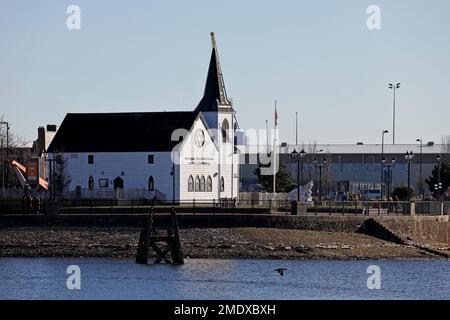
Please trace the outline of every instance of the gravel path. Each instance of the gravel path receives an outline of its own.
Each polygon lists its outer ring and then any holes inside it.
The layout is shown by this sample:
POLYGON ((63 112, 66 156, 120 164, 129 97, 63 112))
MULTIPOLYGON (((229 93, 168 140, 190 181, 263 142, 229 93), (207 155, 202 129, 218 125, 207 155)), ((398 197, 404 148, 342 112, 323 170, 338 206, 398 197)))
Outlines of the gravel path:
MULTIPOLYGON (((275 259, 435 259, 439 257, 413 247, 398 245, 361 234, 340 232, 326 232, 298 230, 253 228, 232 228, 228 229, 184 229, 180 230, 184 254, 188 258, 251 258, 262 259, 266 258, 275 259)), ((140 229, 127 227, 115 228, 71 227, 16 227, 0 229, 0 257, 135 257, 140 229)))

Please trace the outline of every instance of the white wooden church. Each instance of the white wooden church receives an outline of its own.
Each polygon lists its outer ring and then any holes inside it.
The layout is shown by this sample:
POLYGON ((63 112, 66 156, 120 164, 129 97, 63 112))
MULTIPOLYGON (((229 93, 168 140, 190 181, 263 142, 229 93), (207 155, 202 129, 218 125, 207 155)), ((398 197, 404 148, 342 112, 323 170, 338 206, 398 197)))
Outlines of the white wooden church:
POLYGON ((140 198, 151 199, 155 197, 162 201, 206 201, 210 202, 225 198, 238 198, 239 185, 239 157, 235 140, 235 130, 237 126, 234 109, 227 96, 219 60, 217 46, 212 32, 211 34, 213 47, 203 96, 194 111, 169 112, 111 113, 71 113, 67 114, 47 151, 49 159, 55 159, 58 155, 64 157, 67 177, 70 183, 65 191, 70 194, 76 192, 83 197, 106 197, 110 194, 126 194, 126 198, 140 198))

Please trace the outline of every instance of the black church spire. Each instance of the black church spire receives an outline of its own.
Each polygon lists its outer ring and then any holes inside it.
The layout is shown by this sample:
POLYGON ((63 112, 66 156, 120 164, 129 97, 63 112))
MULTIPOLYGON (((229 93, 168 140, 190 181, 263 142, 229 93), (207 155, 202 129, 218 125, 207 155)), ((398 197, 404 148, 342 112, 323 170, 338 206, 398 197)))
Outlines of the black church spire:
POLYGON ((219 60, 217 47, 214 34, 215 33, 211 32, 212 44, 212 52, 208 72, 205 86, 204 95, 200 102, 195 111, 197 112, 201 111, 203 112, 225 110, 233 110, 230 102, 227 97, 222 73, 219 60))

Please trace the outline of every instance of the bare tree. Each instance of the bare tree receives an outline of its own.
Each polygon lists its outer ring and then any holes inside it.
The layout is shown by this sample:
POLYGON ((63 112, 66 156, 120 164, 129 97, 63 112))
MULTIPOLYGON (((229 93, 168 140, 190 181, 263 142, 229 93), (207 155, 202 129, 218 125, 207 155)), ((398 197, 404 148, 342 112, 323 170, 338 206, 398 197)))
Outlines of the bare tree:
POLYGON ((16 178, 10 165, 11 160, 15 160, 24 164, 29 161, 30 153, 28 147, 30 142, 15 133, 11 129, 11 123, 6 124, 7 120, 3 113, 0 117, 0 122, 4 123, 0 127, 0 142, 1 146, 0 159, 0 188, 5 187, 13 187, 14 188, 19 186, 19 183, 16 178), (7 130, 9 126, 10 130, 7 130))
POLYGON ((71 182, 71 178, 68 174, 67 167, 67 161, 65 157, 63 152, 59 152, 55 154, 54 163, 55 161, 53 176, 53 186, 52 186, 55 197, 59 200, 63 198, 66 191, 71 182))
POLYGON ((310 169, 313 167, 313 160, 316 156, 318 150, 317 149, 317 143, 315 140, 314 142, 309 144, 308 147, 306 151, 308 156, 305 162, 308 166, 308 170, 309 180, 311 181, 315 180, 314 179, 312 175, 313 170, 310 169))
POLYGON ((446 135, 441 137, 441 145, 442 143, 441 151, 443 155, 444 159, 450 160, 450 135, 446 135))

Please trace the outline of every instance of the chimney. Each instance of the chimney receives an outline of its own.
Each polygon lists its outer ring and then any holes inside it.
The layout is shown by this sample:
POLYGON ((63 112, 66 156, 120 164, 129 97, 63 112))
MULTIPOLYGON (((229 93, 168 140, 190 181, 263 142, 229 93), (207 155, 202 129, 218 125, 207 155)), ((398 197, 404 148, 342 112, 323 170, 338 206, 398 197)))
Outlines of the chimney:
POLYGON ((38 128, 38 138, 36 142, 37 152, 40 155, 45 149, 45 128, 41 126, 41 127, 38 128))

